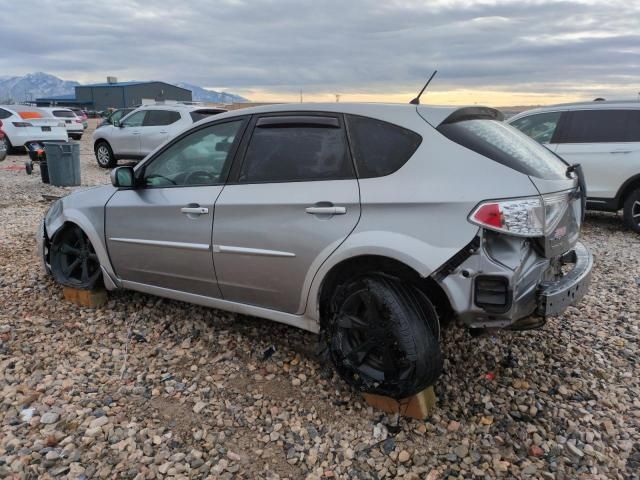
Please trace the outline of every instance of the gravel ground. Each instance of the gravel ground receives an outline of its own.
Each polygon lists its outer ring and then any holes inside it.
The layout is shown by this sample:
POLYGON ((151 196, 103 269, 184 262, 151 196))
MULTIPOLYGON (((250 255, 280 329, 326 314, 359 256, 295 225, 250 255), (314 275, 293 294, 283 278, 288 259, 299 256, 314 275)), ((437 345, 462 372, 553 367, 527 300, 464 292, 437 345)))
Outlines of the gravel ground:
MULTIPOLYGON (((95 309, 82 308, 62 300, 62 289, 44 276, 34 255, 34 232, 48 205, 41 194, 65 194, 70 190, 41 185, 37 169, 33 177, 16 170, 27 157, 14 154, 0 166, 0 477, 19 478, 373 478, 529 478, 559 479, 640 478, 640 385, 638 363, 640 237, 623 228, 620 216, 590 213, 583 238, 596 257, 591 292, 579 306, 552 320, 542 330, 524 333, 504 332, 472 339, 463 329, 452 327, 444 331, 445 372, 437 385, 438 407, 428 422, 397 418, 372 410, 315 356, 315 336, 286 326, 135 293, 110 293, 107 306, 95 309), (263 352, 273 345, 277 351, 265 361, 263 352)), ((82 141, 83 184, 108 183, 108 172, 98 168, 92 155, 90 129, 82 141)))

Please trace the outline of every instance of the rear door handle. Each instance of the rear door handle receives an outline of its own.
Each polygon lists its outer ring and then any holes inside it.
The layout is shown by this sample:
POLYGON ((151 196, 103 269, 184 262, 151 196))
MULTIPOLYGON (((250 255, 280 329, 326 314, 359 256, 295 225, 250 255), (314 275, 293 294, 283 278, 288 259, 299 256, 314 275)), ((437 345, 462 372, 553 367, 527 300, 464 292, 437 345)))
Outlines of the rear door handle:
POLYGON ((305 209, 306 213, 320 215, 341 215, 346 214, 346 207, 340 206, 328 206, 326 207, 308 207, 305 209))
POLYGON ((209 213, 209 209, 205 207, 201 207, 197 206, 199 207, 185 207, 181 208, 181 212, 184 214, 191 214, 198 215, 207 214, 209 213))
POLYGON ((633 152, 630 150, 616 150, 609 153, 614 154, 627 154, 633 152))

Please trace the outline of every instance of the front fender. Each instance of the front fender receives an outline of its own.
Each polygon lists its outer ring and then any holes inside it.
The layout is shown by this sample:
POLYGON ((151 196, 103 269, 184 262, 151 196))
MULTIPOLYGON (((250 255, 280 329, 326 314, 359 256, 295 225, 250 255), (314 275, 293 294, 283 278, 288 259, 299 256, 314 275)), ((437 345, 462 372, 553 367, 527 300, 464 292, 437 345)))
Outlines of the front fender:
POLYGON ((105 205, 116 190, 111 187, 99 187, 74 193, 61 199, 59 205, 54 205, 46 215, 44 223, 46 236, 49 242, 66 223, 74 223, 83 230, 93 245, 103 270, 111 279, 105 279, 105 285, 110 286, 109 280, 113 280, 114 286, 119 286, 106 248, 104 227, 105 223, 105 205))

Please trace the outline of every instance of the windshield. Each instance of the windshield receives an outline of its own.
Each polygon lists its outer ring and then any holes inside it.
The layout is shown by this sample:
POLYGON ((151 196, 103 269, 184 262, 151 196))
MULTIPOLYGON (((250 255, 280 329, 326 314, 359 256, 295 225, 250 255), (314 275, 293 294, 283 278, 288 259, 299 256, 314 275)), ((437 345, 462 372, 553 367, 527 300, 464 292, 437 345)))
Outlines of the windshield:
POLYGON ((531 176, 544 179, 553 179, 566 178, 567 164, 552 152, 534 140, 509 125, 499 121, 484 119, 473 119, 451 123, 445 123, 438 126, 438 131, 451 140, 499 163, 531 176))

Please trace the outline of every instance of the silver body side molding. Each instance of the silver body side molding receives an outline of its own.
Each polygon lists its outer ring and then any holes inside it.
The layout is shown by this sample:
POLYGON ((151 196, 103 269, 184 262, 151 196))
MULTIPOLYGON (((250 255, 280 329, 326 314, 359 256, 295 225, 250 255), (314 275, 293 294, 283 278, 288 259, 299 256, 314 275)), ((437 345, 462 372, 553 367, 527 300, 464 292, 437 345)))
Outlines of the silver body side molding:
POLYGON ((296 257, 295 253, 290 252, 262 249, 251 248, 230 246, 222 245, 213 245, 213 253, 233 253, 249 255, 265 256, 284 257, 296 257))
POLYGON ((109 238, 109 240, 116 242, 125 243, 157 246, 171 248, 175 248, 191 250, 207 251, 210 250, 210 245, 204 244, 180 242, 162 241, 138 239, 120 238, 109 238))

